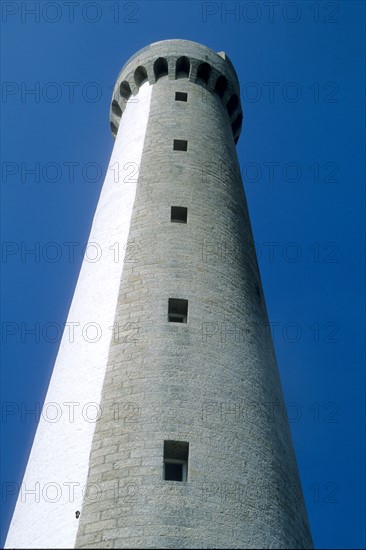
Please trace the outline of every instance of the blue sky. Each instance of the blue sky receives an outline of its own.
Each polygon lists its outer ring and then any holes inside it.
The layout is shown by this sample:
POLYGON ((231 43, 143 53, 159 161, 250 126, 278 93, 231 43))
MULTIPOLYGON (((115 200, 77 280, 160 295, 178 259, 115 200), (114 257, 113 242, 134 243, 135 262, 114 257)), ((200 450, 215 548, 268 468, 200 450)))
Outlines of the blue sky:
MULTIPOLYGON (((274 331, 274 340, 313 537, 316 548, 361 548, 365 546, 365 479, 364 268, 364 38, 365 5, 362 1, 243 2, 122 2, 105 0, 100 2, 2 2, 2 316, 2 483, 14 482, 20 485, 37 424, 33 416, 20 414, 43 401, 59 345, 57 330, 44 333, 45 327, 62 327, 66 320, 91 223, 113 145, 109 124, 111 90, 120 68, 133 53, 152 42, 174 37, 198 41, 217 51, 224 50, 232 60, 241 84, 244 122, 238 150, 269 315, 274 331), (74 258, 68 254, 67 242, 76 242, 74 258), (35 326, 40 338, 26 331, 35 326)), ((12 513, 16 496, 2 496, 2 545, 12 513)))

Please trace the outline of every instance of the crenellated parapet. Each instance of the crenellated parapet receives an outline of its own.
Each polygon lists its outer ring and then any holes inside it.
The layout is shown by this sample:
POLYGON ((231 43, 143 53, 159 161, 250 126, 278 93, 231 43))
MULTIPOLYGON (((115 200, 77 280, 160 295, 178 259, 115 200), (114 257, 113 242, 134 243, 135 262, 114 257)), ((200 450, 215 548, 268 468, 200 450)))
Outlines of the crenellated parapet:
POLYGON ((137 95, 141 86, 148 81, 150 85, 154 85, 159 79, 166 77, 170 80, 185 78, 191 82, 202 86, 220 98, 228 113, 235 143, 239 140, 243 118, 240 97, 240 88, 236 73, 227 55, 223 52, 218 53, 200 44, 185 40, 166 40, 154 43, 147 47, 142 49, 129 59, 122 69, 118 77, 114 88, 110 112, 110 122, 113 135, 117 134, 119 124, 127 103, 132 97, 137 95))

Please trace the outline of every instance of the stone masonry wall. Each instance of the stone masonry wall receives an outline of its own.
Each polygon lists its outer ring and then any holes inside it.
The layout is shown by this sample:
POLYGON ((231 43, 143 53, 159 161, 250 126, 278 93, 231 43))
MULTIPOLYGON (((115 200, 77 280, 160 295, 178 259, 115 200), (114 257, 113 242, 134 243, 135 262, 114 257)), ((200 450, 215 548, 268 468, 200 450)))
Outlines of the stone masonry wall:
POLYGON ((79 525, 76 548, 310 548, 312 542, 272 343, 230 119, 223 103, 217 93, 186 78, 171 79, 167 74, 153 84, 150 110, 128 240, 131 247, 131 261, 124 263, 115 318, 116 331, 111 343, 101 402, 102 415, 96 426, 90 457, 88 483, 96 487, 96 498, 84 498, 79 525), (189 442, 188 481, 182 482, 163 480, 163 459, 164 439, 189 442), (168 322, 168 298, 188 299, 188 320, 186 324, 168 322), (188 224, 170 222, 170 206, 188 207, 188 224), (173 151, 173 139, 188 140, 188 151, 173 151), (188 93, 188 102, 175 101, 175 91, 188 93))

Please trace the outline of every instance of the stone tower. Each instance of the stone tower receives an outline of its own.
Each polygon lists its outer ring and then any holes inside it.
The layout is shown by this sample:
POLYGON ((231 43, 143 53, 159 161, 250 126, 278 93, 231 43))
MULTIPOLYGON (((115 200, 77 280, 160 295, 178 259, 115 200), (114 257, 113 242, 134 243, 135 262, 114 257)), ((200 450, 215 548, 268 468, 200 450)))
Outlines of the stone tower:
POLYGON ((312 548, 312 543, 272 341, 236 151, 242 120, 239 85, 234 68, 226 54, 186 40, 165 40, 142 49, 127 62, 116 81, 111 107, 111 127, 116 140, 88 242, 90 260, 83 263, 45 403, 57 403, 62 412, 56 423, 42 414, 7 539, 7 547, 100 548, 312 548))

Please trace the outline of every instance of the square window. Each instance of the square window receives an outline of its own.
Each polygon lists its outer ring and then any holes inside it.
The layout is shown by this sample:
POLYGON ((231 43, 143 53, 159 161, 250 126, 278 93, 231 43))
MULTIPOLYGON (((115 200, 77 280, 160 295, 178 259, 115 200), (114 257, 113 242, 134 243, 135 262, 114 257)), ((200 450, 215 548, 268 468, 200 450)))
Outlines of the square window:
POLYGON ((165 467, 164 468, 164 476, 165 480, 178 481, 186 481, 186 477, 185 472, 183 472, 185 462, 181 461, 173 461, 165 460, 164 463, 165 467))
POLYGON ((178 441, 164 441, 164 470, 163 479, 169 481, 176 481, 180 482, 187 481, 188 473, 188 463, 189 443, 178 441))
POLYGON ((187 223, 187 209, 186 207, 172 206, 171 209, 171 222, 180 223, 187 223))
POLYGON ((183 92, 175 92, 175 99, 176 101, 180 101, 187 102, 187 100, 188 94, 183 92))
POLYGON ((168 305, 168 321, 176 323, 187 323, 188 305, 188 300, 181 299, 177 299, 169 298, 168 305))
POLYGON ((188 141, 186 140, 181 140, 175 139, 173 142, 173 150, 182 151, 187 151, 188 145, 188 141))

